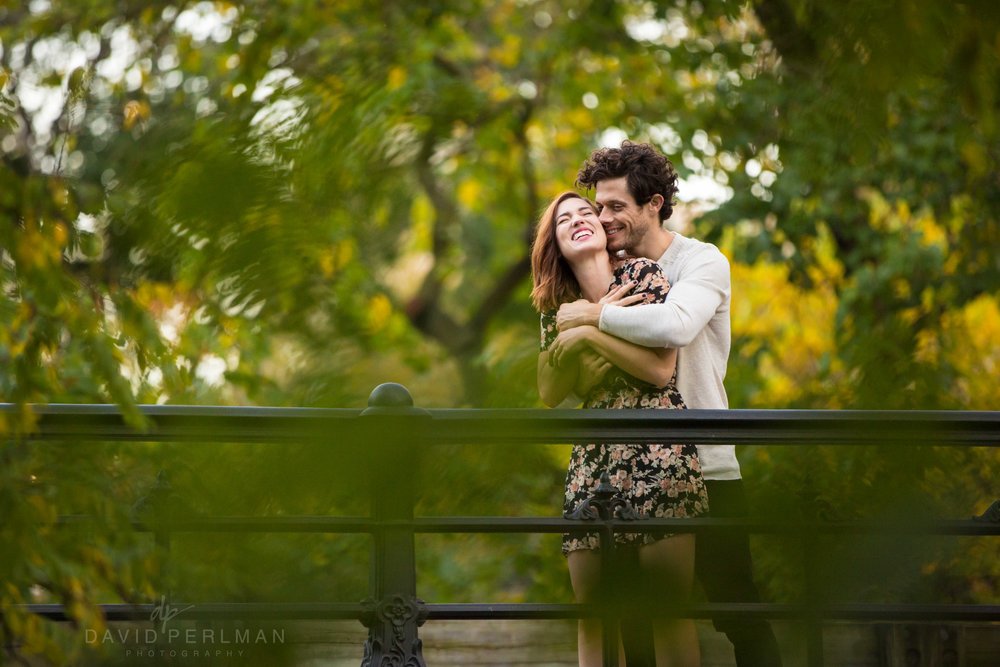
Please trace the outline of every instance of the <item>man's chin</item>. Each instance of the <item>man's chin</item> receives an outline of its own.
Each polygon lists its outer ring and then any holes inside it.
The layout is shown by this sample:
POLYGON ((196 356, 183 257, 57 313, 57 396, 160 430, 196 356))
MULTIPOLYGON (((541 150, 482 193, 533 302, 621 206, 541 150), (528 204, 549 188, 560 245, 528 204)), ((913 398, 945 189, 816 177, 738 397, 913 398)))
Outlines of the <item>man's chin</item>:
POLYGON ((625 250, 625 246, 622 242, 608 240, 610 241, 607 244, 606 248, 609 253, 613 255, 617 253, 621 252, 625 250))

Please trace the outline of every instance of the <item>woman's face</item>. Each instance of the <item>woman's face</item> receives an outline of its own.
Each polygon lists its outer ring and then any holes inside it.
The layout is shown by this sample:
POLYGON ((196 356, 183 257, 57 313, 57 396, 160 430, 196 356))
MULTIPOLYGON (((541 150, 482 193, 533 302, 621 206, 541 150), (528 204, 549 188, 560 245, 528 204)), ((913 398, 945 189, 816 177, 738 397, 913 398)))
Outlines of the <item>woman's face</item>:
POLYGON ((587 201, 579 198, 569 198, 559 204, 555 213, 555 234, 557 245, 561 255, 571 262, 576 258, 591 255, 598 252, 606 252, 607 238, 596 212, 587 201))

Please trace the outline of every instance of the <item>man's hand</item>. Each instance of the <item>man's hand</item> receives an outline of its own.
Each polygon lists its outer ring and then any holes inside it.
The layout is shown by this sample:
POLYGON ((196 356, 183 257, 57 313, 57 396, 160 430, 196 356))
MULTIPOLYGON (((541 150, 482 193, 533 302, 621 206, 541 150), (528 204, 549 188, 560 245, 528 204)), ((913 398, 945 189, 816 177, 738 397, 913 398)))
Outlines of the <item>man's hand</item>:
POLYGON ((603 305, 593 303, 584 299, 562 304, 557 313, 557 328, 562 332, 578 327, 587 326, 597 326, 603 305))
POLYGON ((600 316, 604 305, 627 306, 637 303, 645 298, 644 294, 626 296, 635 286, 635 282, 628 282, 610 291, 596 304, 583 299, 562 304, 557 313, 557 328, 561 331, 583 326, 599 326, 600 316))
POLYGON ((575 362, 575 357, 588 347, 588 336, 597 329, 592 326, 582 326, 560 332, 550 347, 548 361, 553 367, 558 368, 565 364, 575 362))

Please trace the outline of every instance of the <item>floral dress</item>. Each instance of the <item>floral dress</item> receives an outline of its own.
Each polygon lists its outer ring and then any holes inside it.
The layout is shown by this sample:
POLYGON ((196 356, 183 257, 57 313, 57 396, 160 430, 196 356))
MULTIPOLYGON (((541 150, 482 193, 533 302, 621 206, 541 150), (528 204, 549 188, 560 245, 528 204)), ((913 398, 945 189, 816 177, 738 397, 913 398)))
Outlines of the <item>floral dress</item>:
MULTIPOLYGON (((639 444, 600 444, 574 445, 566 478, 564 512, 573 512, 598 486, 602 472, 607 471, 612 485, 642 518, 686 518, 708 513, 708 501, 695 445, 639 444)), ((631 376, 613 367, 585 398, 583 408, 630 409, 686 409, 675 383, 676 376, 661 389, 631 376)), ((648 259, 629 259, 617 268, 609 291, 629 281, 636 281, 632 294, 645 293, 644 303, 662 303, 670 287, 658 264, 648 259)), ((564 554, 581 549, 599 549, 598 533, 564 535, 562 550, 564 554)), ((541 350, 548 350, 558 334, 555 310, 541 314, 541 350)), ((616 543, 651 542, 669 536, 662 534, 615 533, 616 543)))

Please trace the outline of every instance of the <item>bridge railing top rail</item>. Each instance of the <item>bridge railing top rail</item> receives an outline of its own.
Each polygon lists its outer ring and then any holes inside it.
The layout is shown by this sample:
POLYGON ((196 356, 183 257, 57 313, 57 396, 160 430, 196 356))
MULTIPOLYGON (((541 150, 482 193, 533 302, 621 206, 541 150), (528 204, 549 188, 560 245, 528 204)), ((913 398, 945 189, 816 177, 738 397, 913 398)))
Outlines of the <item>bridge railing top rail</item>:
MULTIPOLYGON (((434 444, 556 443, 594 441, 658 442, 667 437, 675 443, 883 445, 1000 446, 1000 411, 730 410, 422 409, 411 406, 369 409, 144 405, 137 408, 143 423, 140 428, 130 424, 116 405, 34 405, 35 428, 28 436, 34 440, 101 439, 138 441, 285 442, 328 437, 335 431, 338 442, 362 441, 378 435, 397 436, 404 423, 408 442, 434 444)), ((0 404, 0 416, 16 416, 23 408, 10 404, 0 404)))

